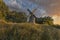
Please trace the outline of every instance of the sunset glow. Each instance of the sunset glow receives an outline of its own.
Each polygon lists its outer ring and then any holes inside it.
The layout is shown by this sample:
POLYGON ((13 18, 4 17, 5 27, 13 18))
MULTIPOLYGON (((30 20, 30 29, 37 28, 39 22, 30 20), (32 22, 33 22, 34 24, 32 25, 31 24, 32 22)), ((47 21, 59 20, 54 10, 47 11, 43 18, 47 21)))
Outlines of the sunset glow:
POLYGON ((52 17, 54 20, 54 24, 59 24, 60 26, 60 17, 58 16, 54 16, 52 17))

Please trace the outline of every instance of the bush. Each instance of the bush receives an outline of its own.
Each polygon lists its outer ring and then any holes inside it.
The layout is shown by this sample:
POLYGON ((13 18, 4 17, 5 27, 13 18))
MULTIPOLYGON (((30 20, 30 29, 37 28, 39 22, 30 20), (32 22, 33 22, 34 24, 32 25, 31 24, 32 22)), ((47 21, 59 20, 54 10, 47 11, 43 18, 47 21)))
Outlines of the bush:
POLYGON ((53 25, 53 19, 51 17, 47 16, 48 17, 41 17, 36 19, 36 23, 43 24, 53 25))
POLYGON ((11 13, 7 14, 5 18, 7 20, 5 21, 12 22, 19 23, 23 22, 27 22, 27 18, 25 13, 23 12, 18 12, 12 11, 11 13))

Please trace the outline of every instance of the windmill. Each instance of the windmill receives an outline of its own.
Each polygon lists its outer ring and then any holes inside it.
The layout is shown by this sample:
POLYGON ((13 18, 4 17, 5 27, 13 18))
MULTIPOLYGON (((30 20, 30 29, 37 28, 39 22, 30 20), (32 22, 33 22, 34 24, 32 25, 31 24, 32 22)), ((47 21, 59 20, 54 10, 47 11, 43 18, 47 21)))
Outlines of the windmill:
POLYGON ((29 19, 29 23, 35 23, 35 19, 37 18, 33 13, 38 9, 34 9, 31 13, 31 10, 29 9, 26 10, 28 11, 30 15, 29 19))

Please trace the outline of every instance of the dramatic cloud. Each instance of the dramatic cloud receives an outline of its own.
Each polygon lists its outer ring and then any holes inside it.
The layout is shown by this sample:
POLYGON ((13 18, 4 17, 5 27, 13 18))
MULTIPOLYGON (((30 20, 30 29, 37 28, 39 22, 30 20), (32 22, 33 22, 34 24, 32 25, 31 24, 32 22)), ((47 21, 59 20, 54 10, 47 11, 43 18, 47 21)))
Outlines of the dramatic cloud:
MULTIPOLYGON (((60 0, 33 0, 33 1, 34 2, 40 6, 43 6, 47 12, 47 14, 52 15, 59 15, 60 17, 60 0)), ((31 1, 32 1, 32 0, 29 0, 31 1)))
MULTIPOLYGON (((52 14, 55 15, 59 15, 60 17, 60 0, 4 0, 6 4, 10 6, 10 7, 15 9, 24 8, 28 8, 32 9, 37 7, 38 8, 39 6, 40 11, 42 9, 43 11, 43 7, 46 12, 47 10, 47 14, 52 15, 52 14), (40 10, 40 8, 41 8, 41 9, 40 10)), ((41 12, 42 13, 45 11, 41 12)))

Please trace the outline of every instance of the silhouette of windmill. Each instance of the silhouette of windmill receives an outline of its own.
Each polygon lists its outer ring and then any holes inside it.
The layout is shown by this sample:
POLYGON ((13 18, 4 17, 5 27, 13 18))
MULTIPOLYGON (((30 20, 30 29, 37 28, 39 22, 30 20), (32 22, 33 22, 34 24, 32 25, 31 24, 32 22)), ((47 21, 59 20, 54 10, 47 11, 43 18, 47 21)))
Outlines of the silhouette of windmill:
POLYGON ((34 9, 31 13, 31 10, 29 9, 26 10, 29 12, 29 17, 30 15, 29 20, 28 22, 31 23, 35 23, 35 19, 37 18, 34 14, 34 13, 37 9, 38 8, 34 9))

